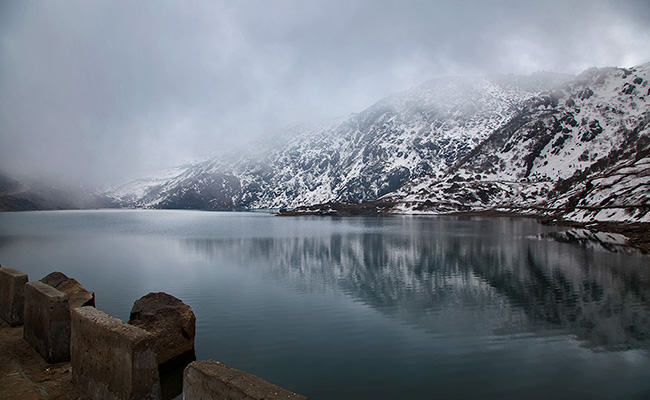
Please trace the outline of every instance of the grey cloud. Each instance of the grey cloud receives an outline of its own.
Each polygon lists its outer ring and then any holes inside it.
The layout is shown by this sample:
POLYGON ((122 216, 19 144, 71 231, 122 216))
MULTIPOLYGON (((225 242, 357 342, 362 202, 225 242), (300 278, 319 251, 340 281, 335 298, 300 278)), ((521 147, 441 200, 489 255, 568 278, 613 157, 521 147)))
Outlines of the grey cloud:
POLYGON ((448 1, 313 1, 281 0, 228 2, 198 1, 188 3, 141 1, 4 2, 0 11, 0 170, 64 177, 72 180, 102 183, 129 176, 144 169, 179 163, 192 156, 231 149, 256 136, 266 134, 292 121, 330 118, 358 111, 387 95, 435 77, 489 73, 528 73, 541 70, 576 73, 589 66, 626 65, 650 61, 650 6, 644 1, 448 1))

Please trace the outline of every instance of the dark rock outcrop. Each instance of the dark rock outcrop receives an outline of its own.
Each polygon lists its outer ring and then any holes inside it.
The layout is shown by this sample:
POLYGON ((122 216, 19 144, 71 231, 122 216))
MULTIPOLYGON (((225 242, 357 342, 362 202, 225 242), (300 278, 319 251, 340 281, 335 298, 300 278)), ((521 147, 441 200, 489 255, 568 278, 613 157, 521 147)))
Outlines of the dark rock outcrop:
POLYGON ((155 338, 154 348, 156 352, 159 366, 166 367, 183 361, 194 356, 194 346, 196 318, 191 308, 179 299, 166 293, 165 292, 150 293, 136 301, 131 311, 130 318, 128 323, 143 329, 152 334, 155 338))

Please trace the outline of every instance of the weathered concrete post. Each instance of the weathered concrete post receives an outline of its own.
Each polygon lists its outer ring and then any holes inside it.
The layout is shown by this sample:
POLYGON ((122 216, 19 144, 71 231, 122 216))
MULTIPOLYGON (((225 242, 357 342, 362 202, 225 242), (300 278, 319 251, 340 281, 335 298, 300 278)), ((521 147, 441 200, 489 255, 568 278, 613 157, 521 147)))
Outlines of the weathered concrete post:
POLYGON ((0 270, 0 317, 12 326, 20 325, 23 323, 24 311, 25 286, 28 281, 28 275, 20 271, 11 268, 3 267, 0 270))
POLYGON ((24 328, 23 335, 24 339, 49 363, 56 363, 70 360, 70 308, 90 305, 94 305, 94 293, 88 291, 77 281, 68 277, 60 272, 54 272, 39 281, 27 283, 25 290, 24 328))
POLYGON ((184 400, 232 399, 245 400, 307 400, 306 397, 293 393, 270 383, 254 375, 227 366, 215 361, 210 360, 193 362, 184 370, 183 395, 184 400))
POLYGON ((138 327, 126 324, 122 321, 92 307, 81 307, 71 309, 71 362, 73 383, 93 399, 146 399, 155 400, 160 398, 160 386, 156 354, 153 347, 153 335, 138 327))
POLYGON ((25 287, 25 308, 23 338, 49 363, 56 363, 70 360, 70 309, 66 295, 60 291, 39 281, 27 283, 25 287))

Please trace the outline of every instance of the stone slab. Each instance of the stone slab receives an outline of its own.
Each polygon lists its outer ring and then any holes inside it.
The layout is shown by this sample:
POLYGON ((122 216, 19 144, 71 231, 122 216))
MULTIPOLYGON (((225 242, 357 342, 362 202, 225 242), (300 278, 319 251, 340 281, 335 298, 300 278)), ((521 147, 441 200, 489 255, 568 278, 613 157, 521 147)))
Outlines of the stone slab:
POLYGON ((270 383, 254 375, 227 366, 214 360, 192 362, 184 371, 183 398, 187 400, 205 400, 212 399, 235 400, 306 400, 306 397, 291 392, 270 383))
POLYGON ((93 399, 160 399, 160 388, 157 359, 153 346, 153 335, 140 328, 127 324, 122 321, 92 307, 71 308, 71 361, 73 382, 85 393, 93 399))
POLYGON ((20 271, 11 268, 3 267, 0 270, 0 317, 13 327, 23 323, 24 311, 25 286, 28 281, 28 275, 20 271))
POLYGON ((68 277, 64 274, 57 271, 49 274, 40 281, 66 294, 69 304, 71 308, 86 306, 95 306, 95 297, 94 292, 87 291, 77 280, 68 277))
POLYGON ((24 329, 23 338, 49 363, 58 363, 70 360, 70 309, 66 294, 40 281, 26 283, 25 289, 24 329))

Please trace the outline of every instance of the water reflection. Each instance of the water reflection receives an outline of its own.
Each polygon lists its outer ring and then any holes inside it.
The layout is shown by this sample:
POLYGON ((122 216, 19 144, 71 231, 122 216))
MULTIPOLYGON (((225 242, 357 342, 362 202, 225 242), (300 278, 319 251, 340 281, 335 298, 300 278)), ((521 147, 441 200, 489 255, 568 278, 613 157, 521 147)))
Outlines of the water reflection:
POLYGON ((615 351, 633 348, 648 349, 650 328, 650 274, 646 256, 597 252, 572 245, 534 238, 535 225, 508 220, 466 221, 455 219, 432 221, 414 218, 384 222, 360 220, 359 224, 372 224, 373 229, 302 236, 260 237, 229 239, 185 238, 180 240, 187 250, 219 263, 236 256, 241 264, 270 274, 277 280, 288 281, 299 290, 309 292, 335 288, 373 307, 386 315, 438 335, 573 335, 583 346, 599 350, 615 351))
POLYGON ((622 252, 636 254, 641 253, 637 249, 627 246, 628 240, 624 235, 612 233, 592 231, 588 229, 576 229, 578 228, 557 232, 551 232, 541 235, 541 238, 546 238, 561 242, 575 244, 586 249, 597 250, 605 250, 613 252, 622 252))

